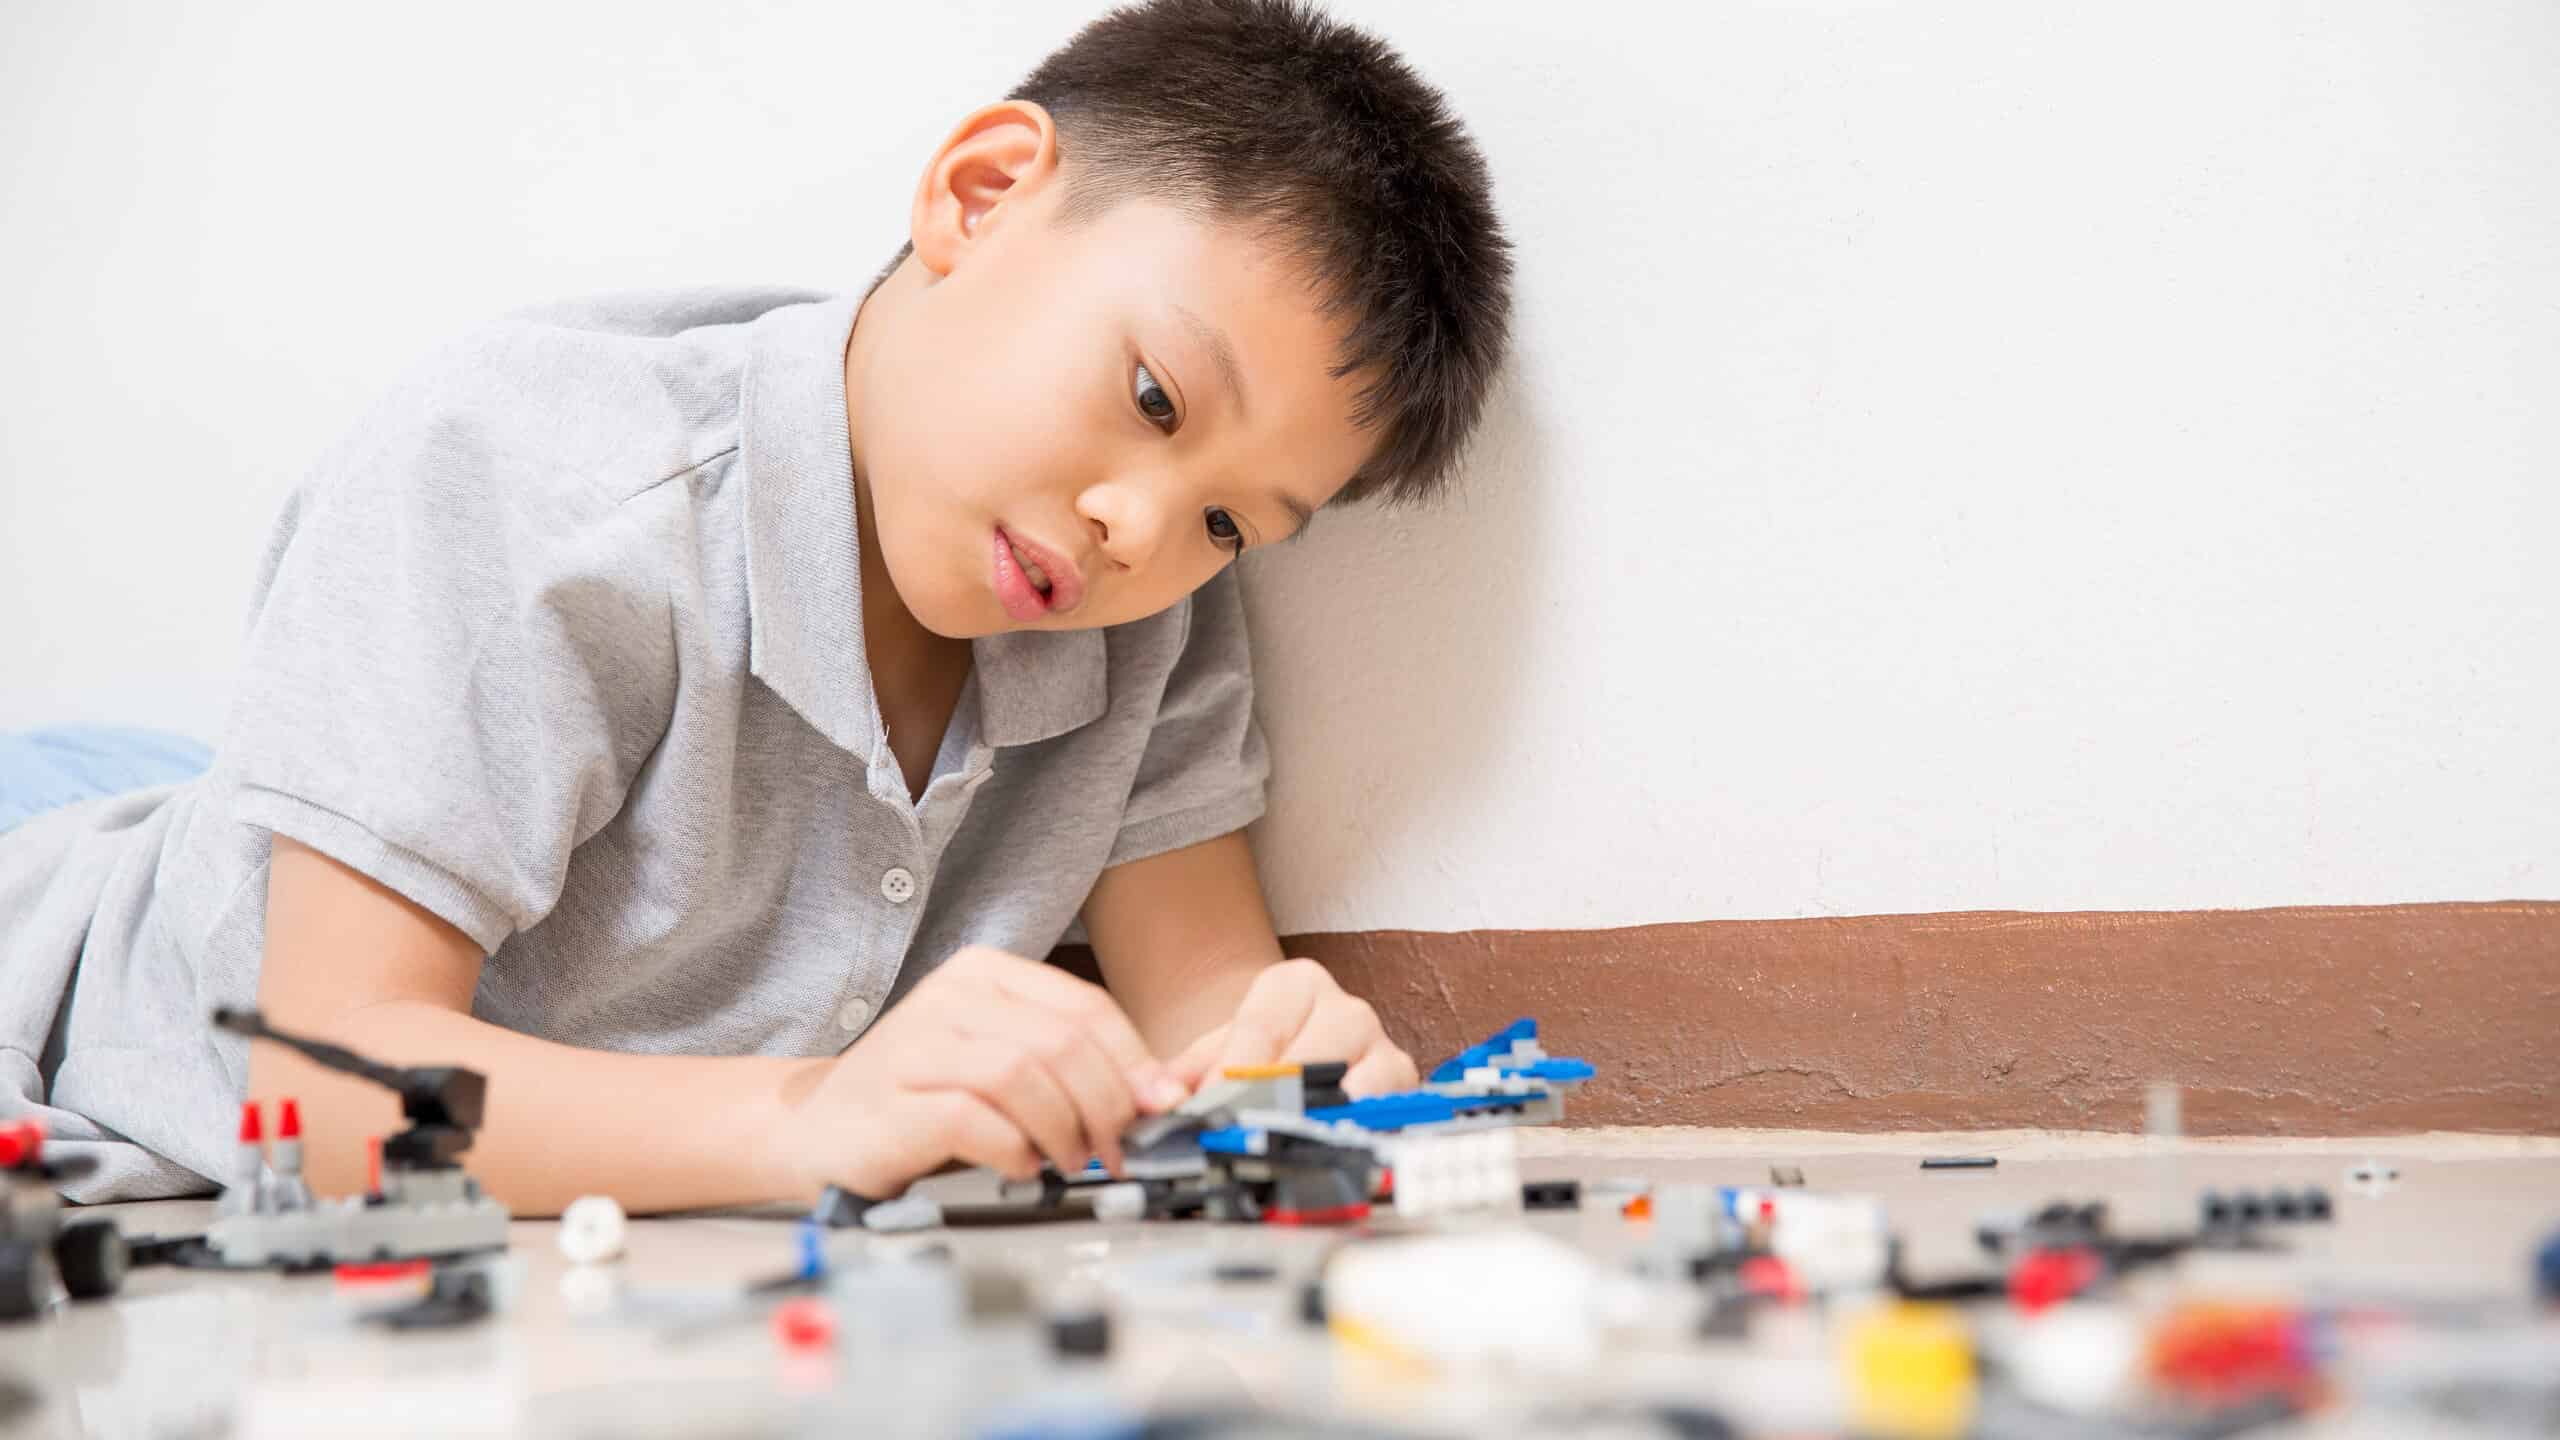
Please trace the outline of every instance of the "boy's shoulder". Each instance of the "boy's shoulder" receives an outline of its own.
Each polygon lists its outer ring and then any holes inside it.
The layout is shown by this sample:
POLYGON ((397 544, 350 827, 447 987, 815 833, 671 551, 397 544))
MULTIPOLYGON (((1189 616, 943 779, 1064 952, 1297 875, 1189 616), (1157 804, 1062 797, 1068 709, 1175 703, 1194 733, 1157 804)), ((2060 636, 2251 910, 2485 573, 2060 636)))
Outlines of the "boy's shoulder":
POLYGON ((601 293, 521 307, 464 330, 435 347, 401 377, 368 426, 389 426, 441 451, 460 445, 496 465, 623 499, 717 458, 736 446, 749 326, 774 309, 833 299, 826 292, 782 287, 698 287, 601 293))

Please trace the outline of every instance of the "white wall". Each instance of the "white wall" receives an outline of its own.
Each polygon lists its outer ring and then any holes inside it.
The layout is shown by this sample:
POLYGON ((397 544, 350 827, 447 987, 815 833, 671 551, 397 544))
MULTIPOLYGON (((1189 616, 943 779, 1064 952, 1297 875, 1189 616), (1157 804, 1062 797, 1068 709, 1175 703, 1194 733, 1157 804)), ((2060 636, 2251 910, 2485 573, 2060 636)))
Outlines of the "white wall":
MULTIPOLYGON (((1297 551, 1251 562, 1276 800, 1257 836, 1283 928, 1534 926, 1984 907, 2178 907, 2560 894, 2560 579, 2560 9, 2542 0, 1654 7, 1345 3, 1452 92, 1492 156, 1522 260, 1521 360, 1458 507, 1432 516, 1330 515, 1297 551)), ((952 119, 1000 91, 1099 6, 994 0, 929 7, 447 4, 401 31, 376 7, 238 0, 225 6, 17 5, 0 23, 0 727, 79 718, 217 731, 258 539, 299 471, 391 372, 434 338, 521 301, 630 284, 763 278, 856 286, 895 248, 915 169, 952 119)))

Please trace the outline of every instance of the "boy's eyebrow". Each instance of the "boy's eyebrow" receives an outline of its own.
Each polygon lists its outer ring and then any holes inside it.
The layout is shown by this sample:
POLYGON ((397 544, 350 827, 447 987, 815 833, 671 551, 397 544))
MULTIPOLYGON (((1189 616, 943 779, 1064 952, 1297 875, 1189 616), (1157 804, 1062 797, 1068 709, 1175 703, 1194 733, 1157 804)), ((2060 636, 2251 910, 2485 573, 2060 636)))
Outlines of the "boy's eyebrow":
POLYGON ((1208 352, 1225 382, 1239 419, 1243 419, 1247 413, 1242 376, 1234 349, 1225 333, 1179 303, 1174 303, 1171 308, 1190 330, 1195 338, 1208 352))
MULTIPOLYGON (((1242 375, 1233 346, 1224 332, 1176 301, 1170 307, 1209 354, 1226 385, 1239 421, 1247 415, 1242 375)), ((1316 511, 1285 492, 1278 492, 1278 498, 1296 519, 1296 527, 1284 543, 1295 540, 1304 534, 1316 511)))

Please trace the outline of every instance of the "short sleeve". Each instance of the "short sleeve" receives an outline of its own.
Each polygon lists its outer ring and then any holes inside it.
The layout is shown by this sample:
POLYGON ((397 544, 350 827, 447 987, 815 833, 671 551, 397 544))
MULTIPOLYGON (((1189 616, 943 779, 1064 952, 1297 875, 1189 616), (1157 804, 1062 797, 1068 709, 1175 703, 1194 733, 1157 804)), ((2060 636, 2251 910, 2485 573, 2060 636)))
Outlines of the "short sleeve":
POLYGON ((250 625, 244 670, 217 765, 237 782, 235 818, 305 843, 396 891, 463 930, 488 953, 557 904, 572 850, 610 820, 667 725, 675 667, 660 505, 644 485, 618 494, 515 420, 532 388, 472 346, 458 346, 396 390, 323 460, 277 522, 250 625))
POLYGON ((1250 655, 1240 584, 1231 566, 1188 598, 1188 625, 1177 658, 1169 674, 1106 867, 1121 864, 1209 840, 1244 827, 1263 813, 1269 759, 1254 713, 1250 655))

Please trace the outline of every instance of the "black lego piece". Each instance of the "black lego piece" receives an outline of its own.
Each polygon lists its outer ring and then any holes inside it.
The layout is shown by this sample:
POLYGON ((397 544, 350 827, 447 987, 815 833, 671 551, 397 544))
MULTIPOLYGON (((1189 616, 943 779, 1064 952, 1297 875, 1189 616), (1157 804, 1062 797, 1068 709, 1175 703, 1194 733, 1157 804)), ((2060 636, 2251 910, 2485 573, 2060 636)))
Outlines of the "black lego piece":
POLYGON ((1066 1312, 1051 1316, 1048 1326, 1051 1352, 1061 1357, 1100 1358, 1109 1355, 1112 1344, 1112 1325, 1107 1311, 1096 1308, 1066 1312))
POLYGON ((1920 1168, 1927 1170, 1997 1168, 1997 1158, 1990 1156, 1940 1156, 1922 1158, 1920 1168))
POLYGON ((112 1220, 87 1220, 65 1224, 54 1239, 54 1258, 66 1291, 74 1300, 99 1298, 116 1294, 130 1265, 125 1241, 112 1220))
POLYGON ((438 1268, 433 1274, 429 1294, 409 1304, 372 1312, 361 1317, 365 1322, 396 1330, 448 1328, 483 1319, 494 1311, 491 1278, 486 1269, 474 1266, 438 1268))
POLYGON ((811 1219, 821 1226, 830 1229, 844 1229, 859 1225, 864 1214, 878 1203, 835 1184, 829 1184, 823 1188, 811 1214, 811 1219))
POLYGON ((1309 1110, 1339 1106, 1350 1103, 1341 1083, 1348 1068, 1344 1061, 1307 1062, 1300 1067, 1303 1109, 1309 1110))
POLYGON ((1797 1166, 1786 1166, 1772 1165, 1770 1169, 1770 1183, 1774 1186, 1788 1188, 1803 1187, 1806 1182, 1802 1169, 1797 1166))
POLYGON ((397 1093, 410 1127, 383 1140, 381 1154, 385 1166, 410 1169, 454 1168, 482 1120, 486 1089, 485 1076, 459 1066, 395 1067, 381 1064, 338 1046, 276 1030, 255 1010, 215 1009, 212 1022, 219 1028, 252 1039, 265 1039, 285 1046, 326 1067, 373 1081, 397 1093))
POLYGON ((1525 1210, 1578 1210, 1580 1206, 1580 1186, 1578 1180, 1562 1179, 1524 1182, 1522 1189, 1522 1199, 1525 1210))
POLYGON ((1212 1271, 1212 1279, 1221 1284, 1264 1283, 1278 1278, 1278 1268, 1267 1263, 1255 1261, 1227 1261, 1217 1264, 1212 1271))
POLYGON ((1329 1318, 1321 1279, 1310 1279, 1301 1286, 1299 1293, 1299 1318, 1303 1324, 1315 1327, 1326 1326, 1329 1318))

